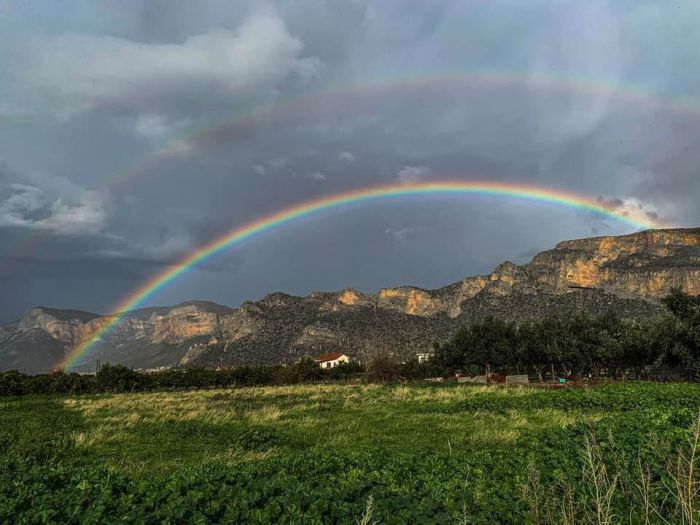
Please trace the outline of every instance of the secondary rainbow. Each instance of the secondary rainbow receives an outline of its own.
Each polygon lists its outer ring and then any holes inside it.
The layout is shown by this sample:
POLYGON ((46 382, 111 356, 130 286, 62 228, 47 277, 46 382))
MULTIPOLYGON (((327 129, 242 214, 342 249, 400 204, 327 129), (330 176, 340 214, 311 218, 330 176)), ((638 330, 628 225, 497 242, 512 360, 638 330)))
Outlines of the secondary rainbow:
POLYGON ((624 213, 609 209, 594 200, 584 196, 553 189, 502 183, 472 181, 445 180, 410 184, 393 183, 344 192, 307 201, 281 210, 233 229, 193 252, 168 269, 160 273, 127 296, 114 310, 115 314, 89 339, 71 350, 59 366, 65 369, 71 369, 95 347, 102 337, 109 333, 130 311, 139 307, 160 290, 179 277, 220 252, 273 229, 322 212, 359 204, 412 196, 472 194, 509 197, 555 204, 591 212, 622 221, 638 229, 661 227, 642 213, 624 213))
POLYGON ((538 91, 571 93, 592 96, 607 96, 629 104, 662 109, 666 111, 697 118, 700 114, 700 101, 694 98, 659 94, 643 86, 623 84, 619 85, 606 81, 574 76, 570 77, 553 74, 546 75, 515 71, 481 70, 471 71, 399 76, 356 85, 338 85, 322 90, 309 92, 255 107, 250 111, 207 122, 188 131, 158 150, 148 155, 126 170, 117 172, 108 179, 104 186, 105 190, 129 184, 157 166, 160 162, 174 158, 178 159, 192 148, 212 142, 236 139, 264 124, 284 125, 286 119, 306 118, 310 115, 351 113, 357 111, 356 104, 368 104, 367 109, 373 109, 379 102, 374 101, 375 97, 414 94, 423 94, 428 90, 448 90, 467 97, 470 90, 496 90, 513 87, 525 88, 538 91))
POLYGON ((155 151, 150 152, 128 168, 114 172, 102 185, 91 190, 103 193, 125 187, 131 191, 134 181, 154 170, 163 162, 188 156, 192 149, 219 141, 228 142, 239 138, 265 124, 279 126, 308 116, 353 114, 358 110, 357 105, 368 110, 374 110, 382 104, 374 97, 424 94, 429 90, 444 90, 467 98, 472 90, 488 92, 514 87, 552 93, 569 93, 587 96, 607 96, 630 105, 654 108, 696 118, 700 117, 700 100, 693 97, 657 93, 644 85, 616 84, 609 81, 579 76, 566 76, 555 74, 537 74, 527 71, 478 70, 474 71, 444 72, 383 78, 362 84, 336 85, 259 105, 247 111, 208 121, 187 130, 155 151))
MULTIPOLYGON (((190 151, 209 143, 233 141, 265 124, 277 126, 313 115, 351 114, 363 109, 371 110, 382 102, 374 97, 423 94, 428 90, 448 90, 466 97, 472 89, 489 91, 513 87, 543 91, 598 96, 604 95, 635 106, 649 107, 697 118, 700 114, 700 101, 694 98, 659 94, 642 85, 618 85, 602 80, 576 76, 545 75, 522 71, 479 70, 402 76, 377 80, 360 85, 337 85, 326 89, 310 92, 255 107, 250 111, 207 122, 186 132, 156 151, 148 154, 126 169, 115 172, 100 186, 91 190, 102 194, 125 188, 132 192, 135 181, 153 170, 163 162, 189 155, 190 151)), ((25 256, 42 243, 43 235, 25 237, 15 248, 5 251, 9 254, 25 256)), ((11 272, 12 260, 7 256, 0 258, 0 274, 11 272)))

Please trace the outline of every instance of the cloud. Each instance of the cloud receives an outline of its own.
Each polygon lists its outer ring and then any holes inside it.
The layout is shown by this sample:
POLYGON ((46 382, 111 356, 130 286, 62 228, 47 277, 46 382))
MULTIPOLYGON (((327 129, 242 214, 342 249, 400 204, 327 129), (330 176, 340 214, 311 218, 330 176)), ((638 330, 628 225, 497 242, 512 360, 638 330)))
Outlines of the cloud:
POLYGON ((58 200, 51 206, 51 216, 41 223, 41 226, 57 233, 68 234, 76 234, 97 233, 102 230, 105 220, 105 212, 102 201, 98 193, 93 191, 86 191, 74 202, 65 202, 58 200))
POLYGON ((267 164, 273 171, 278 171, 285 167, 288 163, 289 162, 285 159, 281 158, 276 158, 268 161, 267 164))
POLYGON ((92 234, 100 232, 104 226, 105 218, 105 212, 102 200, 96 192, 87 191, 69 199, 59 196, 51 195, 41 188, 29 184, 19 183, 10 183, 0 188, 0 227, 35 230, 67 235, 92 234))
POLYGON ((292 177, 296 179, 302 179, 311 180, 317 182, 324 182, 328 180, 328 177, 324 174, 320 172, 316 171, 310 171, 301 173, 297 172, 292 173, 292 177))
POLYGON ((287 168, 289 161, 283 158, 273 158, 262 162, 254 162, 251 166, 254 173, 261 176, 268 175, 281 172, 285 168, 287 168))
POLYGON ((158 150, 154 155, 160 158, 164 158, 168 157, 175 158, 183 158, 189 155, 194 150, 192 143, 185 140, 174 140, 158 150))
POLYGON ((134 131, 136 135, 151 141, 161 140, 170 133, 170 127, 163 116, 150 114, 146 114, 137 116, 134 126, 134 131))
POLYGON ((392 228, 388 228, 384 231, 385 235, 391 236, 395 239, 399 240, 403 240, 409 237, 411 237, 419 233, 426 231, 426 226, 415 226, 413 227, 408 227, 396 229, 392 228))
MULTIPOLYGON (((676 225, 700 225, 699 120, 687 110, 700 92, 697 19, 698 0, 679 0, 677 9, 667 9, 657 0, 636 3, 539 1, 457 2, 270 0, 187 2, 124 2, 117 17, 105 17, 103 2, 43 2, 30 9, 8 2, 9 16, 0 16, 0 142, 7 161, 24 172, 0 182, 0 251, 11 253, 28 238, 41 240, 14 267, 13 290, 5 291, 0 313, 40 302, 109 310, 114 300, 162 267, 235 226, 309 198, 322 189, 342 191, 388 182, 427 182, 442 175, 550 187, 603 199, 605 206, 676 225), (501 72, 505 81, 479 81, 480 73, 501 72), (59 271, 52 258, 70 258, 59 271), (117 268, 125 268, 124 280, 112 279, 117 268), (108 184, 110 193, 85 193, 108 184), (128 183, 110 183, 129 172, 128 183)), ((561 239, 630 232, 630 224, 595 214, 526 202, 468 197, 381 206, 313 222, 314 228, 285 228, 273 242, 263 237, 232 252, 247 259, 241 279, 205 279, 195 271, 156 300, 163 304, 195 295, 234 304, 279 289, 294 293, 354 286, 368 291, 395 282, 437 287, 469 274, 480 273, 533 247, 549 248, 561 239), (357 249, 383 264, 355 264, 357 249), (333 250, 324 250, 320 240, 339 239, 333 250), (424 224, 430 235, 413 231, 424 224)))
POLYGON ((321 182, 322 181, 326 181, 327 177, 322 173, 318 172, 311 172, 306 175, 306 177, 312 180, 321 182))
POLYGON ((283 20, 271 10, 256 13, 243 20, 235 30, 217 29, 190 37, 177 44, 151 44, 107 36, 93 36, 70 34, 46 38, 35 38, 29 50, 24 77, 43 97, 61 110, 70 113, 105 105, 114 106, 150 115, 137 125, 137 131, 148 134, 161 131, 163 123, 154 113, 180 112, 187 108, 210 105, 213 100, 230 99, 272 88, 291 74, 305 80, 318 75, 320 64, 318 58, 301 56, 303 43, 288 32, 283 20))
POLYGON ((175 233, 167 237, 157 244, 151 244, 141 247, 139 256, 149 257, 159 260, 176 260, 193 249, 193 240, 189 235, 185 235, 181 233, 175 233))
POLYGON ((628 198, 624 199, 618 198, 611 198, 607 199, 601 196, 597 196, 596 203, 606 210, 626 216, 630 216, 635 217, 644 216, 649 220, 656 223, 663 223, 665 222, 656 209, 650 204, 644 203, 635 198, 628 198))
POLYGON ((400 170, 397 175, 397 181, 404 183, 414 183, 428 177, 432 174, 432 169, 427 166, 406 166, 400 170))

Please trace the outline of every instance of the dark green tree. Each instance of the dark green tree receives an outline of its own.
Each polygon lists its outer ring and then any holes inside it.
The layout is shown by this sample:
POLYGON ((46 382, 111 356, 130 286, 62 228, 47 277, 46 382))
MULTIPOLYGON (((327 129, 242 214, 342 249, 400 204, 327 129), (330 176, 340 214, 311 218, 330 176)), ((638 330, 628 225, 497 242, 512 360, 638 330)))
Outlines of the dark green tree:
POLYGON ((97 386, 101 391, 121 392, 138 390, 140 381, 140 375, 132 369, 122 365, 105 364, 96 375, 97 386))
POLYGON ((672 364, 680 364, 688 377, 696 380, 700 379, 700 296, 691 296, 685 293, 679 288, 673 288, 663 300, 664 304, 671 313, 676 323, 668 321, 666 336, 672 336, 672 341, 666 341, 666 360, 672 364))

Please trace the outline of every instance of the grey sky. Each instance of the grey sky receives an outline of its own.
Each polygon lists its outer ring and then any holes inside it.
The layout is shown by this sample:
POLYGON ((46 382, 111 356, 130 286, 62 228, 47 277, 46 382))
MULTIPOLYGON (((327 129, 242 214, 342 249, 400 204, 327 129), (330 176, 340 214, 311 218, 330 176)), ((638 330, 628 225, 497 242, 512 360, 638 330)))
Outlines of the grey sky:
MULTIPOLYGON (((198 246, 247 221, 302 200, 373 184, 447 178, 516 182, 579 192, 609 203, 648 210, 673 225, 700 226, 700 24, 700 5, 695 1, 425 1, 304 0, 271 2, 190 1, 48 1, 0 3, 0 321, 10 321, 35 304, 106 312, 134 288, 198 246), (482 81, 487 74, 512 78, 501 84, 482 81)), ((566 238, 630 232, 629 225, 560 207, 493 197, 430 198, 355 208, 290 225, 216 257, 151 299, 157 305, 198 297, 233 305, 278 290, 296 294, 352 286, 367 291, 403 283, 433 288, 491 268, 506 258, 520 262, 566 238)))

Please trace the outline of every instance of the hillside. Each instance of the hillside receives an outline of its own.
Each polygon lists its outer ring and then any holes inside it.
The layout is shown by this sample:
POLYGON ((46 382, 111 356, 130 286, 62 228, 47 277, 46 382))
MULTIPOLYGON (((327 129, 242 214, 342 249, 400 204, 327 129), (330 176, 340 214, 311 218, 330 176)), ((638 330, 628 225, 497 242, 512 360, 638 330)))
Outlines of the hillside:
MULTIPOLYGON (((275 292, 258 301, 245 303, 236 309, 204 301, 189 301, 172 307, 148 308, 129 313, 123 322, 99 344, 91 358, 141 368, 165 366, 219 366, 292 362, 305 355, 338 350, 356 358, 379 346, 405 358, 430 349, 435 341, 447 339, 460 325, 491 315, 518 321, 553 313, 566 314, 577 312, 601 314, 611 309, 626 317, 652 317, 661 311, 658 300, 674 285, 693 295, 700 295, 700 228, 647 231, 624 236, 591 238, 561 242, 553 249, 536 255, 530 263, 520 266, 506 261, 488 275, 470 277, 433 291, 408 286, 382 289, 377 294, 365 294, 349 288, 338 292, 318 292, 302 298, 275 292)), ((0 328, 0 369, 17 369, 32 373, 50 370, 71 347, 93 336, 110 318, 82 312, 37 307, 29 310, 19 322, 0 328)), ((81 369, 92 370, 92 362, 85 362, 81 369)))

